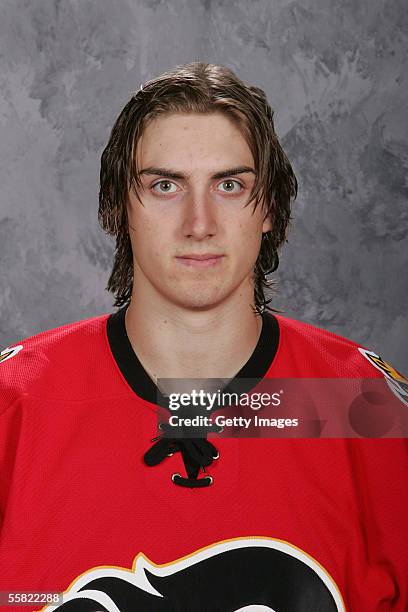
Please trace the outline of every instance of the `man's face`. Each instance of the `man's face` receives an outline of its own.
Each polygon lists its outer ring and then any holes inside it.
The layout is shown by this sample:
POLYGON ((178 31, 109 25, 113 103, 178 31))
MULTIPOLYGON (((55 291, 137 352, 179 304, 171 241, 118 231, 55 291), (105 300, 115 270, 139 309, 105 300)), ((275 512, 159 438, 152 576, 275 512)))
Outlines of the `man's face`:
POLYGON ((265 214, 260 205, 254 212, 253 202, 246 206, 255 180, 255 169, 252 154, 240 130, 230 119, 219 113, 209 115, 189 114, 172 114, 159 117, 148 123, 138 143, 136 154, 142 187, 139 192, 142 205, 133 191, 129 193, 129 228, 134 260, 134 290, 136 296, 143 289, 167 302, 188 309, 208 309, 234 297, 253 303, 253 269, 259 253, 262 233, 271 229, 270 219, 264 221, 265 214))

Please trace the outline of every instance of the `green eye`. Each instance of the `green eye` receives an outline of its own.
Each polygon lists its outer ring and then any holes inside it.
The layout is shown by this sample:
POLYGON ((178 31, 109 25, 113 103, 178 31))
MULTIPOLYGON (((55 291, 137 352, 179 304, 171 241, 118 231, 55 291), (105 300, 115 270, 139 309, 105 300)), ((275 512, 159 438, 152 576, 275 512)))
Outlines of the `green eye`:
POLYGON ((221 190, 225 193, 231 193, 235 194, 240 192, 243 188, 241 184, 237 181, 230 179, 228 179, 223 181, 218 185, 222 187, 221 190))
POLYGON ((153 185, 152 188, 156 193, 163 194, 171 194, 176 192, 177 191, 177 187, 172 181, 166 180, 161 180, 153 185))

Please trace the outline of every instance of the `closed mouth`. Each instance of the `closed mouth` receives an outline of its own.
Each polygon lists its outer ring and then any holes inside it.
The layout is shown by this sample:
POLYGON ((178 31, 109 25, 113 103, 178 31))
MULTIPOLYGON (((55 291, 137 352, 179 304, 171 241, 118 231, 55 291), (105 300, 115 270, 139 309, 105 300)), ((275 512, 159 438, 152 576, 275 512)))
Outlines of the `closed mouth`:
POLYGON ((214 259, 219 258, 224 256, 220 254, 216 254, 210 253, 208 254, 200 254, 202 255, 196 254, 190 254, 179 256, 177 256, 177 258, 182 259, 191 259, 199 261, 207 260, 210 259, 214 259))
POLYGON ((195 254, 190 254, 181 256, 177 256, 176 259, 182 264, 195 267, 209 267, 218 263, 224 256, 224 255, 210 253, 201 255, 195 254))

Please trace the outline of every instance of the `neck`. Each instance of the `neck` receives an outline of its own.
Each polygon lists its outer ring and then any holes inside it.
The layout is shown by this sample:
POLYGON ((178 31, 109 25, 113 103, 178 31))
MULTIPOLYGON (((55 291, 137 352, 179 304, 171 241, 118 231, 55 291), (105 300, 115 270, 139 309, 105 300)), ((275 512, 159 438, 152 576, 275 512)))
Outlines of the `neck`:
POLYGON ((256 346, 262 329, 262 319, 254 313, 250 302, 242 299, 242 295, 233 296, 228 300, 208 310, 190 310, 170 304, 163 299, 149 299, 135 290, 126 314, 126 326, 127 334, 134 350, 147 373, 156 382, 158 378, 233 378, 248 360, 256 346))

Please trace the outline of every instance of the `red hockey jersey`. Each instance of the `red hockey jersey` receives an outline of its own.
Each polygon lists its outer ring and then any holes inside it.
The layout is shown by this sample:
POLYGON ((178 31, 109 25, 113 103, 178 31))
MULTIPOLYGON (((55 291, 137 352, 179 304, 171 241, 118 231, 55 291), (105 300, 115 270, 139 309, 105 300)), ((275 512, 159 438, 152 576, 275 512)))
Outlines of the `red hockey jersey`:
MULTIPOLYGON (((157 436, 157 409, 152 392, 157 391, 139 362, 126 335, 123 307, 118 313, 93 318, 41 333, 1 352, 0 361, 0 591, 9 593, 7 610, 119 611, 214 612, 251 611, 329 612, 334 611, 373 612, 408 611, 408 453, 405 439, 311 439, 229 437, 210 438, 219 454, 206 469, 213 482, 204 487, 177 486, 172 474, 187 474, 181 451, 167 456, 153 466, 143 460, 157 436), (63 600, 54 600, 46 593, 63 593, 63 600)), ((263 315, 263 329, 256 350, 238 375, 248 378, 385 378, 400 397, 401 413, 408 410, 404 400, 407 381, 377 355, 339 336, 279 315, 263 315)))

